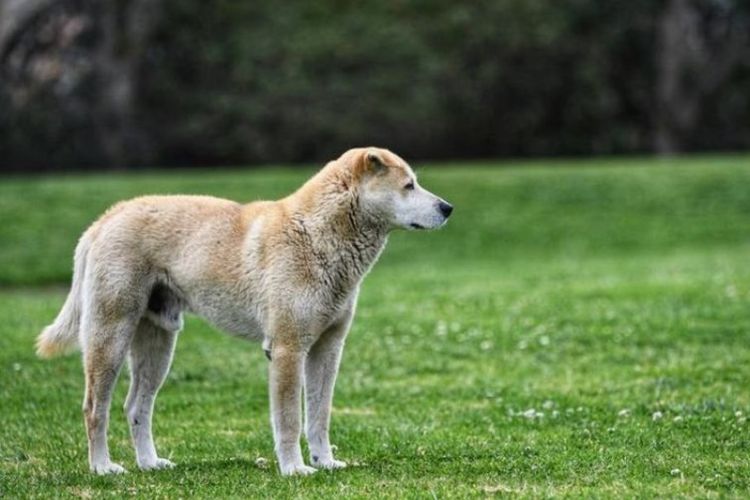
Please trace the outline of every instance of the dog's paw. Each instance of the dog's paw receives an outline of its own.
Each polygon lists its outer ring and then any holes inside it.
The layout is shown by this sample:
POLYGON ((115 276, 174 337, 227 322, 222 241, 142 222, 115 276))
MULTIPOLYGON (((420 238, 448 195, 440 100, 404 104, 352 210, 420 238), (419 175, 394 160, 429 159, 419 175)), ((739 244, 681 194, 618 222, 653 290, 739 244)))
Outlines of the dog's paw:
POLYGON ((106 463, 91 465, 91 471, 99 475, 119 474, 123 474, 127 472, 121 465, 111 462, 106 462, 106 463))
POLYGON ((303 476, 310 475, 316 472, 315 468, 307 466, 303 464, 293 465, 281 467, 281 474, 285 476, 291 476, 296 475, 303 476))
POLYGON ((142 463, 138 463, 141 470, 146 471, 150 470, 169 469, 174 468, 176 464, 166 459, 161 458, 157 458, 153 461, 150 461, 142 463))
POLYGON ((319 469, 333 470, 337 469, 341 469, 347 467, 347 463, 343 461, 338 460, 331 458, 323 460, 315 460, 315 457, 313 457, 312 466, 319 469))

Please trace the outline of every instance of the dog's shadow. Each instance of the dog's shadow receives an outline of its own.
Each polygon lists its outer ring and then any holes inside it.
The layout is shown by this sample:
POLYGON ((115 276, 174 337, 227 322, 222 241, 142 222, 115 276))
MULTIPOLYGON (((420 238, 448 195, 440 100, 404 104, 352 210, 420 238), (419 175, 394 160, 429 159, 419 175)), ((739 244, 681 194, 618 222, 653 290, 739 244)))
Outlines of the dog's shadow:
MULTIPOLYGON (((244 474, 251 473, 255 473, 262 476, 280 476, 277 463, 273 460, 262 459, 259 464, 259 459, 237 458, 230 458, 226 459, 204 460, 180 462, 173 471, 181 471, 193 473, 208 474, 219 472, 223 474, 231 473, 237 471, 244 474)), ((329 470, 319 469, 315 476, 325 476, 329 474, 340 474, 344 473, 356 467, 348 467, 344 469, 335 470, 329 470)))

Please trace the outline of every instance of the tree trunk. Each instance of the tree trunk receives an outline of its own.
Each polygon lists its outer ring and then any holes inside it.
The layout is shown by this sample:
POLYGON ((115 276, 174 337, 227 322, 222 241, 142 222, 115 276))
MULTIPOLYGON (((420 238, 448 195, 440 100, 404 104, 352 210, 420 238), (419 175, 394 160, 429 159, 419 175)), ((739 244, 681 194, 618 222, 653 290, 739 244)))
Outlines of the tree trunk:
POLYGON ((690 81, 688 73, 690 68, 697 64, 696 55, 696 46, 699 42, 697 31, 697 15, 693 10, 689 0, 668 0, 659 22, 657 38, 656 125, 655 150, 660 154, 671 155, 682 151, 684 132, 693 126, 698 109, 694 82, 690 81))
POLYGON ((656 65, 657 69, 655 94, 656 98, 655 139, 654 146, 657 153, 667 155, 683 152, 685 144, 695 129, 699 119, 705 95, 717 89, 729 76, 731 72, 748 53, 748 37, 747 28, 737 14, 737 10, 731 2, 717 2, 709 0, 667 0, 657 27, 656 65))
POLYGON ((95 118, 100 142, 108 158, 111 165, 121 167, 133 162, 142 163, 149 160, 149 144, 143 129, 137 122, 137 97, 140 62, 146 47, 147 38, 152 29, 156 11, 158 6, 158 0, 116 0, 100 4, 100 13, 101 39, 95 50, 94 59, 97 69, 98 85, 97 102, 95 118))

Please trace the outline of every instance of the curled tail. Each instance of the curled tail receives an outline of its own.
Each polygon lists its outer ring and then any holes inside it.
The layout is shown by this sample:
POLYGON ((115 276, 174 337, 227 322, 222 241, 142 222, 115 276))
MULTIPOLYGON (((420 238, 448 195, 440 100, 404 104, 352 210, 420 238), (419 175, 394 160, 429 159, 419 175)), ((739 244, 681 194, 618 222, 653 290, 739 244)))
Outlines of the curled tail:
POLYGON ((71 351, 77 344, 81 318, 83 284, 88 253, 90 245, 90 238, 86 232, 78 243, 75 254, 73 276, 71 289, 65 302, 55 321, 43 329, 36 342, 36 352, 39 357, 48 358, 71 351))

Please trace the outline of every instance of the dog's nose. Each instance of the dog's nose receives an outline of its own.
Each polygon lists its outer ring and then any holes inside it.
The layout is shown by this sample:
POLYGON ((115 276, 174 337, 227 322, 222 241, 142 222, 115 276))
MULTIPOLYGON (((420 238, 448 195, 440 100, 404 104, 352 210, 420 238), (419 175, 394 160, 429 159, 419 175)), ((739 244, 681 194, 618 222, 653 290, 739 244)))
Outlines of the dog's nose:
POLYGON ((448 218, 451 214, 453 210, 453 206, 450 204, 444 201, 440 201, 439 204, 439 209, 442 214, 445 218, 448 218))

